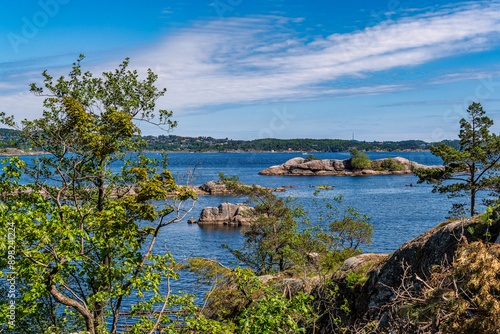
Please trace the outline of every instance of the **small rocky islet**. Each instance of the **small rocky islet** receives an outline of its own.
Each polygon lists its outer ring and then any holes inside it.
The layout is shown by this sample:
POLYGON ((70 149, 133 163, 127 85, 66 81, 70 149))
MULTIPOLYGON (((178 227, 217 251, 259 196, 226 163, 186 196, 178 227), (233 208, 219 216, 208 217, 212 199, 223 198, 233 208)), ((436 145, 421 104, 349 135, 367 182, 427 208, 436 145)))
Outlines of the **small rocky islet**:
POLYGON ((412 174, 414 169, 443 169, 443 166, 431 166, 425 165, 400 157, 371 160, 369 168, 359 169, 354 168, 351 164, 351 159, 340 160, 338 159, 309 160, 299 157, 295 157, 280 165, 272 166, 260 171, 258 175, 279 176, 352 176, 375 175, 395 175, 412 174))

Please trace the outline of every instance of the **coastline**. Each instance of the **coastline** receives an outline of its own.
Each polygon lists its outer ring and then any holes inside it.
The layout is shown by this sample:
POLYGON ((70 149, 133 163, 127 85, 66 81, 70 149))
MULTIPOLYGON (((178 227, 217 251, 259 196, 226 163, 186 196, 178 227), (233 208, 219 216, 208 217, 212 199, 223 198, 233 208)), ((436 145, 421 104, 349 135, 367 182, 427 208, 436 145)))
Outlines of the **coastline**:
MULTIPOLYGON (((143 153, 165 153, 169 154, 176 153, 210 153, 208 154, 217 153, 297 153, 347 153, 350 151, 337 151, 333 152, 329 151, 309 151, 307 152, 291 150, 274 150, 270 151, 258 150, 239 150, 217 151, 213 150, 207 151, 191 151, 187 150, 179 151, 151 150, 144 150, 143 153)), ((29 156, 46 155, 50 153, 45 152, 27 152, 19 149, 11 148, 6 148, 7 152, 0 152, 0 157, 25 156, 29 156)), ((389 153, 394 152, 431 152, 427 149, 406 149, 404 150, 384 150, 362 151, 365 152, 389 153)), ((127 152, 130 153, 136 153, 134 152, 127 152)))
MULTIPOLYGON (((239 150, 217 151, 213 150, 205 151, 180 151, 148 150, 144 150, 143 153, 169 153, 167 154, 174 153, 297 153, 309 153, 349 153, 349 151, 306 151, 308 152, 293 150, 274 150, 270 151, 258 150, 239 150)), ((430 149, 406 149, 404 150, 383 150, 363 151, 359 151, 362 152, 390 153, 393 152, 430 152, 430 149)))

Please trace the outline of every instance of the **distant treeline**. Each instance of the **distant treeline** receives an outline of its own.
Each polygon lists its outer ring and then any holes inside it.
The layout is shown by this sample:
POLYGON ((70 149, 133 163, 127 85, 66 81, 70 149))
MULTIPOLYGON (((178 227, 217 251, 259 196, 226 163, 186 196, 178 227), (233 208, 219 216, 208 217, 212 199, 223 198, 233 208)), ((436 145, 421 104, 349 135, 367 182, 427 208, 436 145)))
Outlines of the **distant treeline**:
MULTIPOLYGON (((316 152, 342 152, 349 151, 353 148, 366 151, 373 151, 382 150, 384 151, 429 149, 430 144, 419 140, 411 140, 395 142, 370 142, 334 139, 260 139, 256 140, 247 141, 233 140, 220 148, 226 151, 236 150, 245 151, 293 151, 316 152)), ((458 140, 457 145, 458 148, 458 140)))
POLYGON ((18 146, 14 143, 18 138, 18 131, 10 129, 8 129, 0 128, 0 148, 14 147, 18 146))
MULTIPOLYGON (((201 136, 199 137, 186 137, 171 135, 161 135, 159 136, 143 136, 142 138, 147 141, 149 150, 166 151, 179 151, 202 152, 214 151, 219 152, 228 152, 241 151, 245 152, 260 151, 291 151, 314 152, 345 152, 355 148, 361 151, 372 151, 425 150, 429 149, 431 144, 436 145, 439 143, 428 143, 418 140, 371 142, 335 139, 259 139, 247 141, 243 140, 219 139, 201 136)), ((13 147, 24 148, 23 145, 16 144, 18 137, 18 131, 7 129, 0 129, 0 148, 5 147, 13 147)), ((445 140, 444 143, 457 149, 459 148, 459 140, 445 140)))

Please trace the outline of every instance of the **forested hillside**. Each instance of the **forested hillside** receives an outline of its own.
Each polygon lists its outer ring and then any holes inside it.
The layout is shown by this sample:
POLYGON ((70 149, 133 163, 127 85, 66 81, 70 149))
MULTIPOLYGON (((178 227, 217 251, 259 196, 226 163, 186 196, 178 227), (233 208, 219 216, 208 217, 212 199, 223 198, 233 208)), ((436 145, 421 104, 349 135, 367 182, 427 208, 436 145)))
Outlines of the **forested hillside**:
MULTIPOLYGON (((370 142, 336 139, 277 139, 269 138, 246 141, 244 140, 218 139, 211 137, 200 136, 198 137, 187 137, 172 135, 149 136, 142 136, 142 138, 148 142, 148 149, 156 151, 177 151, 206 152, 263 151, 267 152, 276 151, 329 152, 345 152, 349 151, 353 148, 363 151, 386 151, 409 150, 428 150, 431 144, 435 145, 439 143, 429 143, 419 140, 391 141, 380 142, 376 141, 370 142)), ((11 147, 17 147, 15 143, 18 132, 14 130, 6 129, 0 129, 0 148, 11 147)), ((458 150, 459 144, 458 140, 446 140, 442 142, 458 150)))

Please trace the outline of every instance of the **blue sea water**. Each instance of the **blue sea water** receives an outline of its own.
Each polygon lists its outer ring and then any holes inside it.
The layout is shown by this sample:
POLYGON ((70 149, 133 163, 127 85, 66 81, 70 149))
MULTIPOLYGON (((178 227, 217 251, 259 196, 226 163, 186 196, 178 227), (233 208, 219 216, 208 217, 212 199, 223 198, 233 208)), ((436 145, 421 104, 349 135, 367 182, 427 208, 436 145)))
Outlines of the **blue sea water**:
MULTIPOLYGON (((362 249, 367 252, 390 253, 394 251, 405 242, 434 227, 445 220, 452 203, 446 196, 432 193, 432 185, 420 184, 416 187, 408 187, 404 184, 416 184, 418 179, 413 175, 384 175, 352 177, 318 176, 262 176, 257 173, 270 166, 282 164, 289 159, 303 155, 299 153, 174 153, 169 155, 169 168, 180 184, 186 182, 186 176, 196 165, 192 185, 200 185, 208 181, 219 179, 219 171, 228 176, 237 175, 241 182, 276 188, 285 185, 299 186, 278 195, 297 197, 297 202, 315 215, 316 206, 312 204, 315 188, 309 186, 328 184, 336 187, 332 190, 320 192, 320 196, 331 198, 342 194, 345 205, 353 206, 369 216, 374 227, 372 240, 373 244, 362 249)), ((207 206, 216 206, 225 201, 232 203, 244 202, 244 198, 221 196, 204 196, 199 198, 194 208, 187 216, 185 221, 170 225, 163 229, 155 248, 155 252, 171 252, 177 261, 193 256, 215 258, 226 264, 234 260, 231 254, 220 246, 227 243, 231 248, 240 248, 243 244, 241 228, 224 226, 220 227, 205 227, 187 224, 187 219, 192 218, 197 220, 202 209, 207 206)), ((442 161, 428 152, 400 152, 396 153, 374 152, 368 154, 371 159, 375 159, 400 156, 422 164, 439 165, 442 161)), ((181 278, 172 285, 174 292, 179 290, 199 294, 204 290, 195 284, 196 279, 190 273, 181 273, 181 278)), ((317 157, 323 159, 349 159, 349 153, 313 153, 317 157)), ((157 153, 147 153, 153 158, 157 153)))
MULTIPOLYGON (((294 157, 301 156, 301 153, 170 153, 170 169, 174 174, 180 176, 190 167, 198 162, 197 177, 192 183, 196 185, 218 178, 219 171, 228 176, 237 175, 241 182, 276 188, 285 185, 293 185, 299 188, 290 188, 279 196, 299 197, 297 201, 308 211, 317 208, 312 204, 314 189, 308 186, 328 184, 335 186, 334 190, 322 191, 320 196, 330 197, 342 195, 344 199, 344 204, 353 206, 372 217, 371 222, 374 226, 373 244, 365 250, 380 253, 388 253, 397 249, 401 244, 434 227, 444 220, 452 203, 446 196, 432 193, 432 185, 420 184, 416 187, 408 187, 404 184, 417 183, 418 178, 413 175, 383 175, 352 177, 324 176, 262 176, 257 173, 270 166, 280 164, 294 157)), ((199 235, 201 244, 193 242, 189 250, 198 255, 202 253, 223 256, 213 243, 232 243, 236 246, 243 241, 239 233, 230 228, 205 230, 195 225, 180 224, 171 227, 169 232, 176 235, 176 240, 182 240, 199 235), (205 243, 206 239, 211 241, 205 243)), ((439 165, 442 161, 428 152, 400 152, 396 153, 374 152, 368 154, 372 160, 382 158, 401 156, 417 162, 429 165, 439 165)), ((227 200, 233 203, 245 200, 229 197, 211 196, 213 197, 201 197, 189 217, 197 219, 204 206, 216 206, 227 200)), ((324 159, 347 159, 350 153, 314 153, 316 157, 324 159)))

